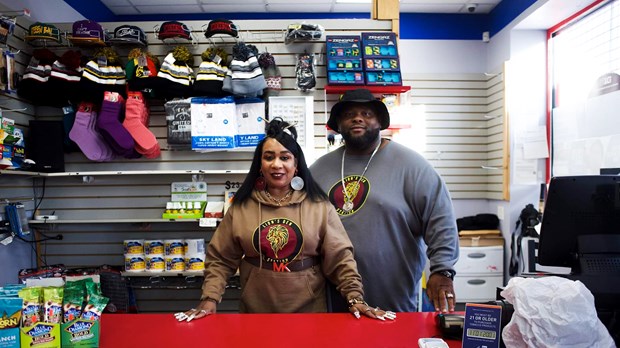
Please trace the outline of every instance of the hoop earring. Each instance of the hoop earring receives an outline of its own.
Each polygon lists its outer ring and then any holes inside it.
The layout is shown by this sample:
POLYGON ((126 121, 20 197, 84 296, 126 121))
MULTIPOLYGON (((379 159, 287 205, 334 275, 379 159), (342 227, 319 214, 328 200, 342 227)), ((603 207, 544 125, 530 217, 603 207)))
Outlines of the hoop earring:
POLYGON ((302 190, 305 184, 303 179, 300 177, 296 175, 292 178, 290 185, 293 190, 298 191, 302 190))
POLYGON ((262 174, 261 172, 260 175, 260 176, 255 179, 255 183, 254 186, 255 190, 260 191, 264 191, 266 187, 266 183, 265 179, 262 174))

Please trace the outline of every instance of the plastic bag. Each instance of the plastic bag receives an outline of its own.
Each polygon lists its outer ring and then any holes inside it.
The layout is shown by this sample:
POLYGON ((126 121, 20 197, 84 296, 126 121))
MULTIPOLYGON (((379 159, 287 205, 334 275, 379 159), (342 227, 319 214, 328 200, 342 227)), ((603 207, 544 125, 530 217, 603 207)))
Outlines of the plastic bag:
POLYGON ((314 63, 314 54, 305 53, 297 56, 296 73, 296 83, 297 89, 305 92, 313 89, 316 85, 316 79, 314 63))
POLYGON ((562 347, 585 348, 596 347, 601 348, 616 347, 614 342, 606 328, 598 318, 594 305, 594 297, 583 283, 560 277, 550 276, 541 278, 512 278, 501 294, 514 308, 514 313, 511 320, 503 330, 502 337, 507 347, 531 347, 558 348, 562 347))

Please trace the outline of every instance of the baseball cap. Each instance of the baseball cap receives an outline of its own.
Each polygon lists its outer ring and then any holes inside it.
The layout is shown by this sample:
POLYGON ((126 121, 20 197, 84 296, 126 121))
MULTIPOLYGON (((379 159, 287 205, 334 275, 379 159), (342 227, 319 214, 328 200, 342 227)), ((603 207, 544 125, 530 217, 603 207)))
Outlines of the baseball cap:
POLYGON ((138 44, 143 46, 147 45, 146 35, 144 31, 140 28, 136 26, 130 25, 122 25, 114 28, 114 37, 109 40, 110 43, 119 44, 138 44))
POLYGON ((175 38, 176 37, 191 40, 191 31, 188 26, 180 22, 176 21, 168 21, 162 23, 159 28, 158 33, 158 38, 161 39, 175 38))
POLYGON ((29 33, 25 36, 25 40, 28 41, 40 39, 49 40, 53 40, 57 42, 57 43, 61 43, 61 38, 59 29, 55 26, 51 24, 39 22, 37 22, 29 26, 29 33))
POLYGON ((228 35, 234 37, 238 37, 238 30, 236 25, 232 21, 224 19, 216 19, 209 22, 207 28, 204 33, 206 38, 209 38, 217 34, 221 34, 228 35))
POLYGON ((70 41, 78 45, 82 44, 93 45, 105 45, 105 41, 107 40, 107 34, 99 23, 89 20, 81 20, 73 23, 73 30, 71 38, 70 36, 70 41))
POLYGON ((341 97, 339 101, 332 107, 327 125, 331 129, 338 132, 338 119, 346 106, 355 103, 365 103, 373 105, 374 108, 377 113, 381 123, 381 130, 388 128, 390 123, 390 118, 388 110, 385 104, 381 101, 376 99, 368 89, 355 89, 346 91, 341 97))

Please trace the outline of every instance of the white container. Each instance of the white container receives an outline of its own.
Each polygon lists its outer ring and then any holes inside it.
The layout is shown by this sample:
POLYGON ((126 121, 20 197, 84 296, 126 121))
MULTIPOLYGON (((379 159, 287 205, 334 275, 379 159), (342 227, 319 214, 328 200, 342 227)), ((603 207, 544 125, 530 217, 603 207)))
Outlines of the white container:
POLYGON ((142 272, 146 270, 146 264, 145 255, 143 254, 125 254, 125 271, 130 272, 142 272))
POLYGON ((185 241, 182 239, 165 239, 164 242, 165 251, 164 253, 166 256, 171 255, 179 256, 183 257, 185 253, 185 246, 184 248, 185 241))
POLYGON ((166 268, 166 262, 165 258, 163 254, 158 254, 154 255, 146 255, 146 269, 147 271, 156 272, 163 272, 166 268))
POLYGON ((199 254, 205 254, 205 240, 203 239, 185 239, 185 244, 186 246, 184 254, 188 256, 199 254))
POLYGON ((162 240, 145 240, 144 242, 144 246, 145 254, 148 255, 164 255, 165 251, 164 241, 162 240))
POLYGON ((198 253, 196 254, 190 255, 186 255, 185 260, 185 267, 187 271, 197 272, 201 272, 204 271, 205 267, 205 263, 206 257, 205 253, 198 253))
POLYGON ((124 240, 123 244, 124 248, 124 254, 143 254, 145 253, 144 246, 144 239, 133 239, 131 240, 124 240))
POLYGON ((168 271, 185 271, 185 258, 181 255, 165 255, 165 270, 168 271))

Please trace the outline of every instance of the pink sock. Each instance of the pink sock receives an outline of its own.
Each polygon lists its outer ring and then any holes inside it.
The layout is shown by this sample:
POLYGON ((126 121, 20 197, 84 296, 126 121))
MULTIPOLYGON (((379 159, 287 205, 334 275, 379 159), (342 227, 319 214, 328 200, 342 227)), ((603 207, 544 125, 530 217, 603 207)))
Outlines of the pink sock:
POLYGON ((126 109, 125 120, 123 121, 123 125, 132 136, 136 144, 136 150, 150 159, 155 157, 148 157, 159 151, 159 145, 156 138, 151 131, 147 128, 148 122, 145 122, 149 119, 145 115, 146 107, 140 93, 135 92, 139 94, 132 93, 129 95, 126 104, 126 109))

